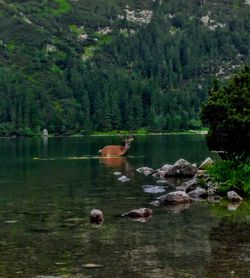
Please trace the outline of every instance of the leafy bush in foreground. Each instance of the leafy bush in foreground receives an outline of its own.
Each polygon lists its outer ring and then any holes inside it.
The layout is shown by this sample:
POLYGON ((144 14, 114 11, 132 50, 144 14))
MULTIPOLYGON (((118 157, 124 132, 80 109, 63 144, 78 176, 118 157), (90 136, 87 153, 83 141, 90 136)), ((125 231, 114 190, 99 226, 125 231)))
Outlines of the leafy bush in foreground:
POLYGON ((240 193, 245 195, 250 196, 250 158, 248 158, 245 162, 239 163, 239 164, 234 161, 227 160, 223 160, 218 162, 211 167, 210 167, 208 171, 214 181, 216 181, 220 183, 220 187, 219 189, 221 193, 225 193, 230 190, 234 190, 240 193))

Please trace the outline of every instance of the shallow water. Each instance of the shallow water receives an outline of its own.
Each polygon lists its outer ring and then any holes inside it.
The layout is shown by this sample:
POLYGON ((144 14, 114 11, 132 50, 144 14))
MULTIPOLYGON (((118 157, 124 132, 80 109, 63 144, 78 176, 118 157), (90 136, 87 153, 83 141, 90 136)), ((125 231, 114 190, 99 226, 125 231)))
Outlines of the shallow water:
POLYGON ((0 277, 8 278, 23 277, 68 277, 72 278, 95 277, 247 277, 250 272, 250 219, 248 203, 243 204, 235 211, 228 211, 226 203, 217 204, 195 203, 188 207, 150 207, 150 202, 160 194, 150 194, 143 191, 143 185, 157 185, 155 178, 142 176, 134 170, 142 166, 157 168, 167 163, 173 163, 181 157, 198 164, 208 156, 215 157, 207 150, 204 136, 194 135, 173 135, 169 136, 145 136, 137 137, 127 158, 98 158, 98 150, 108 144, 120 144, 117 137, 50 138, 45 140, 40 138, 28 139, 0 139, 0 264, 0 277), (153 208, 155 214, 146 222, 138 222, 120 217, 122 213, 141 207, 153 208), (92 208, 101 208, 105 215, 105 220, 101 227, 89 224, 89 213, 92 208), (118 170, 132 179, 127 183, 122 183, 112 174, 118 170))

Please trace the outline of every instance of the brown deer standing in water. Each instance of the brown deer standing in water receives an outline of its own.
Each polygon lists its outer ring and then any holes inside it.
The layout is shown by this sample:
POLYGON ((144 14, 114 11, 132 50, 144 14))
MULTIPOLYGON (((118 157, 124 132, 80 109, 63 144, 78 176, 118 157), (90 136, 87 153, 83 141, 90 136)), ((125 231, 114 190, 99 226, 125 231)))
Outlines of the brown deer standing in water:
POLYGON ((99 154, 100 152, 103 157, 121 156, 123 156, 127 153, 130 148, 131 143, 134 139, 132 135, 128 136, 130 137, 124 139, 125 144, 124 146, 118 145, 110 145, 106 146, 103 148, 99 150, 99 154))

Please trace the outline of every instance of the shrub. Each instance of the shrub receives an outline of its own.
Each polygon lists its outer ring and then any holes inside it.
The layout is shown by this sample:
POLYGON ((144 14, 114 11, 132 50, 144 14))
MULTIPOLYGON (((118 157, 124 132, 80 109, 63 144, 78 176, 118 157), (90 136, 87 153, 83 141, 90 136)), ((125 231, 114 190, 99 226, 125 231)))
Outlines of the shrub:
POLYGON ((220 161, 216 163, 211 167, 208 169, 208 173, 210 174, 214 181, 219 182, 220 186, 219 190, 222 194, 225 193, 230 190, 234 190, 241 194, 247 195, 250 196, 250 158, 248 158, 245 162, 237 163, 235 161, 225 160, 220 161))
POLYGON ((244 160, 250 155, 250 144, 248 144, 250 137, 250 69, 246 66, 240 73, 229 80, 225 86, 221 87, 215 81, 214 86, 209 95, 208 101, 202 108, 201 118, 204 123, 209 125, 209 130, 207 140, 209 148, 218 151, 222 151, 222 158, 244 160))

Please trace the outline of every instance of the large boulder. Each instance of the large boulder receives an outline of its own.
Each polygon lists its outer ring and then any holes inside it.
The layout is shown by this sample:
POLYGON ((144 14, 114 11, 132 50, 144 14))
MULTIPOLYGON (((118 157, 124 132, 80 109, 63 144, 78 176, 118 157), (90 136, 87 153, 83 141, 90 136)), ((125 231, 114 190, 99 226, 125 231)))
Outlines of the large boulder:
POLYGON ((192 199, 183 191, 174 191, 176 192, 172 192, 165 195, 160 196, 156 199, 162 204, 173 205, 179 204, 190 203, 192 202, 192 199))
POLYGON ((144 208, 139 208, 141 209, 136 209, 123 214, 122 215, 123 217, 140 218, 146 218, 152 216, 153 212, 152 209, 144 208))
POLYGON ((197 170, 197 167, 194 165, 183 159, 179 159, 175 164, 170 167, 167 167, 165 171, 164 172, 164 176, 167 177, 172 177, 170 176, 179 177, 192 177, 196 174, 197 170))
POLYGON ((239 202, 243 201, 243 198, 238 195, 235 191, 230 191, 228 192, 227 193, 227 199, 228 197, 229 201, 234 202, 239 202))

